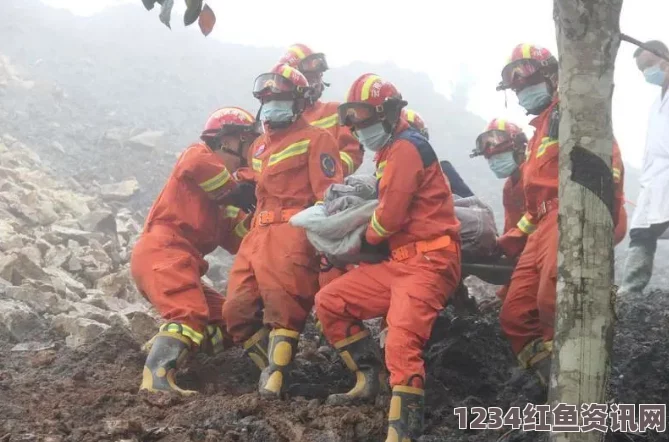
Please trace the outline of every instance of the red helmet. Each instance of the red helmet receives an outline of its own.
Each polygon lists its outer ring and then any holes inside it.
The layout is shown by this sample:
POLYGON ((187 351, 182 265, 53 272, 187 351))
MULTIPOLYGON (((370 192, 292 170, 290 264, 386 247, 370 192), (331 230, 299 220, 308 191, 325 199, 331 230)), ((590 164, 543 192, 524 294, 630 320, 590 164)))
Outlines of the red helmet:
POLYGON ((427 126, 424 121, 422 117, 416 111, 409 109, 404 108, 401 112, 402 117, 415 129, 419 131, 425 138, 429 139, 429 134, 427 126))
POLYGON ((511 89, 519 89, 529 85, 540 83, 547 78, 556 85, 558 80, 552 77, 558 73, 558 63, 556 58, 546 49, 542 47, 530 44, 519 44, 513 50, 510 57, 502 71, 502 80, 496 90, 511 89))
POLYGON ((520 153, 524 152, 528 140, 521 128, 517 125, 504 119, 497 118, 490 121, 482 133, 476 138, 476 147, 470 156, 473 157, 482 155, 487 158, 500 153, 511 151, 515 151, 520 153))
POLYGON ((280 63, 276 65, 267 73, 262 74, 257 77, 254 84, 253 96, 261 100, 267 98, 292 100, 298 98, 303 98, 307 96, 310 90, 309 84, 305 76, 296 69, 286 64, 280 63))
POLYGON ((391 125, 395 124, 400 116, 401 109, 407 105, 397 88, 391 83, 384 80, 376 74, 369 73, 361 76, 355 81, 347 93, 346 102, 340 105, 338 109, 339 123, 346 126, 366 127, 379 121, 383 121, 391 125))
POLYGON ((225 107, 217 110, 210 115, 204 127, 201 137, 202 139, 219 137, 225 135, 241 135, 248 134, 259 135, 256 128, 256 121, 252 114, 241 108, 237 107, 225 107))
POLYGON ((323 73, 329 69, 325 57, 323 53, 316 53, 306 45, 298 43, 290 46, 285 54, 280 58, 279 63, 286 64, 296 69, 305 74, 314 73, 323 73))

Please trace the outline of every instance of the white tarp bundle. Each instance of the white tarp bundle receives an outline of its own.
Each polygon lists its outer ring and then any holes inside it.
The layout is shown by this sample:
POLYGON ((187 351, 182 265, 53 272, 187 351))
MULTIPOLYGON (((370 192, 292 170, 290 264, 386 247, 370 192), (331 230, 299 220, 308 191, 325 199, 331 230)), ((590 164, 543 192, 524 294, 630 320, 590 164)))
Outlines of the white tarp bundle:
MULTIPOLYGON (((291 225, 304 228, 309 240, 316 250, 325 255, 331 262, 341 264, 358 262, 371 258, 360 253, 361 242, 373 213, 378 204, 375 177, 370 175, 351 175, 346 178, 344 184, 332 184, 326 192, 323 205, 311 207, 293 216, 289 221, 291 225)), ((492 210, 476 197, 466 198, 455 197, 455 213, 461 224, 462 254, 471 258, 490 256, 496 247, 497 230, 492 210)))
POLYGON ((374 176, 360 175, 351 175, 346 178, 344 184, 335 184, 330 186, 326 192, 323 205, 311 207, 293 216, 290 220, 291 225, 305 229, 309 240, 316 250, 324 254, 329 259, 341 263, 360 262, 360 255, 361 241, 373 213, 378 204, 376 197, 376 180, 374 176))

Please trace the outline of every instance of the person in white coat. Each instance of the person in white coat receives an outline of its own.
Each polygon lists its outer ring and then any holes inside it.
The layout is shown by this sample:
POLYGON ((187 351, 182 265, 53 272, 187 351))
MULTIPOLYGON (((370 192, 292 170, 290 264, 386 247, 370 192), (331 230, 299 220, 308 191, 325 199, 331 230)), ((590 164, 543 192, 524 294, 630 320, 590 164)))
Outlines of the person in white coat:
MULTIPOLYGON (((651 278, 658 238, 669 228, 669 95, 667 91, 669 87, 669 62, 640 47, 634 54, 637 66, 644 76, 647 82, 661 88, 661 92, 650 110, 642 172, 640 180, 641 189, 631 223, 630 236, 630 243, 620 290, 621 295, 629 293, 640 293, 645 289, 651 278)), ((649 48, 669 58, 669 50, 664 43, 656 40, 645 43, 649 48)))

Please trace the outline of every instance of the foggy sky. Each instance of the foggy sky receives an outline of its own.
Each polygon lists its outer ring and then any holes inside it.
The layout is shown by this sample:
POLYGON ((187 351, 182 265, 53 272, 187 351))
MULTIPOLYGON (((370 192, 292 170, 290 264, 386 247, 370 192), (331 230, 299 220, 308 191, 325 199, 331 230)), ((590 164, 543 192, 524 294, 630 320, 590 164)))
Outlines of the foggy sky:
MULTIPOLYGON (((514 46, 520 43, 533 43, 546 47, 556 54, 555 27, 552 15, 552 1, 546 0, 472 0, 457 3, 458 13, 436 9, 450 3, 430 0, 394 1, 379 1, 339 0, 335 2, 314 2, 309 0, 233 2, 222 0, 210 0, 209 5, 216 11, 218 20, 215 30, 209 37, 232 43, 259 46, 287 46, 296 42, 304 43, 325 54, 331 66, 340 66, 359 59, 373 62, 392 61, 402 67, 428 73, 438 91, 448 96, 464 65, 472 86, 469 109, 485 118, 506 117, 525 126, 529 119, 518 105, 514 94, 508 93, 506 108, 504 92, 495 92, 501 69, 514 46)), ((620 144, 624 159, 635 167, 640 167, 644 147, 648 109, 661 90, 645 83, 632 58, 634 47, 624 42, 617 58, 613 112, 614 133, 620 144)), ((641 40, 660 39, 669 43, 669 30, 663 17, 669 17, 669 3, 665 0, 626 0, 621 17, 621 31, 641 40)), ((80 15, 94 14, 113 4, 135 3, 139 13, 155 14, 155 32, 169 32, 158 20, 156 10, 147 13, 139 0, 42 0, 47 4, 68 9, 80 15)), ((175 14, 180 14, 184 7, 181 0, 176 0, 175 14)), ((172 26, 183 26, 179 20, 172 20, 172 26)), ((199 33, 197 26, 193 26, 191 32, 199 33)))

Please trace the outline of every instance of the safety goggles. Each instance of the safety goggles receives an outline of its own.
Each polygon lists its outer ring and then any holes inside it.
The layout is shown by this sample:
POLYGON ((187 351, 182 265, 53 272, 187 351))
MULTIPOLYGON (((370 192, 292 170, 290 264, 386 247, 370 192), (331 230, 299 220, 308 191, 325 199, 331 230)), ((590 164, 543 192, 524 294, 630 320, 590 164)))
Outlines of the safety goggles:
POLYGON ((300 61, 298 66, 298 70, 304 74, 313 73, 321 73, 327 71, 329 68, 323 53, 315 53, 306 57, 300 61))
POLYGON ((366 127, 379 121, 380 121, 380 116, 383 112, 383 106, 375 106, 367 103, 355 102, 345 103, 338 107, 338 118, 339 124, 345 126, 366 127))
POLYGON ((502 80, 496 89, 500 90, 507 89, 519 90, 536 83, 542 80, 542 69, 548 64, 532 59, 521 59, 510 63, 505 66, 502 71, 502 80))
POLYGON ((288 79, 279 74, 271 73, 265 73, 267 74, 262 74, 257 77, 254 83, 253 92, 254 97, 258 99, 278 95, 292 96, 292 95, 296 88, 294 84, 288 79))
POLYGON ((479 135, 476 140, 476 147, 472 156, 476 156, 483 155, 486 159, 496 154, 497 154, 513 150, 514 144, 513 139, 508 132, 499 130, 489 130, 479 135))
POLYGON ((217 137, 228 136, 238 136, 250 134, 253 135, 260 135, 255 124, 251 125, 225 124, 219 130, 211 129, 204 132, 203 136, 217 137))

